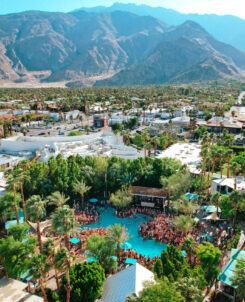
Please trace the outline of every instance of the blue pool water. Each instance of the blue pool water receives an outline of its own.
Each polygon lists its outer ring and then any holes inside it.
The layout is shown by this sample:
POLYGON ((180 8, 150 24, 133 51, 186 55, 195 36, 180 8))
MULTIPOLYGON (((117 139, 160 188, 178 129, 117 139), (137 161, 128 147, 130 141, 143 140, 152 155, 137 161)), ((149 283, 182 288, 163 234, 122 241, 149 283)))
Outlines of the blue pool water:
POLYGON ((144 222, 151 217, 144 218, 143 215, 138 214, 137 217, 132 218, 126 217, 128 218, 119 218, 114 215, 114 210, 109 208, 107 210, 103 208, 101 211, 101 219, 98 224, 88 225, 81 228, 87 227, 88 228, 107 227, 110 225, 117 224, 119 223, 125 226, 126 230, 129 234, 130 238, 127 242, 131 242, 132 248, 136 250, 138 254, 142 254, 142 255, 151 257, 152 258, 156 256, 160 256, 163 249, 166 250, 167 246, 166 244, 163 244, 154 240, 143 240, 143 238, 138 235, 138 227, 141 222, 144 222))

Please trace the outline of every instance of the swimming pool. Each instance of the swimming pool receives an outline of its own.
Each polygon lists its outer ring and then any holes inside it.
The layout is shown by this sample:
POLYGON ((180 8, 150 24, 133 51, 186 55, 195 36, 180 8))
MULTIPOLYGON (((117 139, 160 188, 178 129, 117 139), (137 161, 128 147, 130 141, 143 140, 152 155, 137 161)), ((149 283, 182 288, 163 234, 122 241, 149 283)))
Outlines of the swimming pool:
POLYGON ((137 253, 152 258, 156 256, 160 256, 162 251, 162 250, 166 250, 167 246, 166 244, 163 244, 154 240, 145 240, 140 236, 138 234, 138 227, 140 223, 147 221, 150 217, 143 218, 145 217, 143 215, 137 214, 137 217, 132 218, 126 217, 128 218, 119 218, 114 215, 114 209, 107 209, 101 208, 101 219, 99 223, 91 225, 82 226, 82 228, 88 227, 86 228, 108 227, 110 225, 117 224, 119 223, 125 226, 127 232, 129 233, 130 239, 127 241, 131 243, 133 249, 137 250, 137 253))

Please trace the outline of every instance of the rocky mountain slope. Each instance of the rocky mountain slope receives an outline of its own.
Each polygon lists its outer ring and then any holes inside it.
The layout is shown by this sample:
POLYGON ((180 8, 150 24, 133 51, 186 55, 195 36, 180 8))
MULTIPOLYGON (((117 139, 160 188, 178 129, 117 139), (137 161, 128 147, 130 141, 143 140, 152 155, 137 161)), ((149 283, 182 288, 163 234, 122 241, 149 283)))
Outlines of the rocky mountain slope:
MULTIPOLYGON (((229 15, 225 15, 221 16, 213 14, 206 14, 202 15, 198 14, 187 14, 181 13, 175 10, 162 7, 153 7, 145 5, 138 5, 130 3, 128 4, 119 3, 115 3, 110 7, 99 6, 90 8, 84 7, 81 9, 90 12, 103 13, 107 12, 122 11, 133 13, 140 16, 151 16, 158 19, 163 21, 170 26, 175 26, 180 25, 187 21, 193 21, 199 24, 207 31, 216 39, 223 42, 231 45, 237 48, 245 51, 245 20, 235 16, 229 15)), ((89 6, 89 0, 88 3, 89 6)))
POLYGON ((192 21, 175 27, 169 27, 163 22, 150 16, 138 16, 129 12, 93 13, 81 11, 77 11, 67 14, 61 13, 29 12, 0 16, 0 83, 19 83, 24 86, 28 82, 39 83, 63 83, 71 86, 76 85, 80 86, 97 85, 118 85, 151 84, 178 81, 186 82, 199 80, 198 76, 202 74, 200 80, 209 80, 226 77, 237 77, 242 76, 245 69, 245 52, 238 50, 231 46, 217 41, 200 26, 192 21))

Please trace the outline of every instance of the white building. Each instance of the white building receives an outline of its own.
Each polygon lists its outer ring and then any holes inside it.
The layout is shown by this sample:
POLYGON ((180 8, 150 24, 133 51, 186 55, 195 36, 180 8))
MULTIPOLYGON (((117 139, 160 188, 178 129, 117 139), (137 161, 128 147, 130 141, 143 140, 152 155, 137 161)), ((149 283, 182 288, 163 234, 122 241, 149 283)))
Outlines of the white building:
MULTIPOLYGON (((217 192, 223 195, 225 195, 230 194, 234 189, 235 191, 235 179, 233 178, 223 178, 221 179, 217 179, 212 181, 212 185, 211 190, 212 194, 216 193, 217 192)), ((236 190, 242 193, 245 193, 245 182, 244 177, 239 177, 236 177, 236 190)))
POLYGON ((200 153, 201 151, 201 146, 196 144, 178 143, 177 143, 164 150, 160 155, 156 156, 159 158, 172 158, 178 160, 183 164, 186 164, 189 168, 192 174, 199 174, 199 170, 197 168, 201 161, 200 153))
POLYGON ((140 264, 136 263, 123 270, 116 274, 106 279, 103 290, 101 301, 104 302, 125 302, 126 298, 134 293, 137 295, 143 290, 143 285, 145 281, 149 281, 154 282, 154 274, 150 271, 142 266, 140 264))
POLYGON ((116 136, 111 132, 101 132, 103 131, 91 134, 90 135, 72 136, 63 137, 59 136, 53 137, 39 137, 17 136, 1 140, 1 146, 0 151, 6 153, 15 152, 16 154, 26 152, 30 152, 40 155, 40 161, 48 161, 51 156, 56 156, 61 153, 66 158, 72 155, 76 155, 78 154, 83 157, 95 155, 107 156, 110 157, 115 156, 127 159, 135 159, 140 156, 137 149, 124 145, 121 135, 116 136))

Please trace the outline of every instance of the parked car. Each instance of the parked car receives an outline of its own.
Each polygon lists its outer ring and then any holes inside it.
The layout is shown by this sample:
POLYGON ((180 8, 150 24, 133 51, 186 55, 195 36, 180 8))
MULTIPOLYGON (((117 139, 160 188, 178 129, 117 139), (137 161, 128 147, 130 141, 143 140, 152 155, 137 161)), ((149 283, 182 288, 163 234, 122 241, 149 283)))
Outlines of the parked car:
POLYGON ((41 136, 47 134, 44 132, 42 132, 37 135, 41 136))

